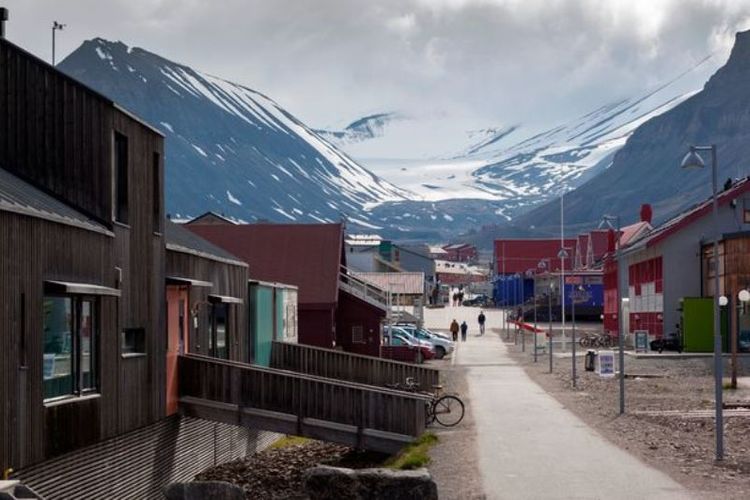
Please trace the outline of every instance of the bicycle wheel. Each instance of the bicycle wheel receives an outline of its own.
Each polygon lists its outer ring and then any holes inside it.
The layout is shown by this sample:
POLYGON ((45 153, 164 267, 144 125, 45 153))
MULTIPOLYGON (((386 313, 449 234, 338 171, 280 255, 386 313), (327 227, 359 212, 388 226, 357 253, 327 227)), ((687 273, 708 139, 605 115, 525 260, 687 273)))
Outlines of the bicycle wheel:
POLYGON ((434 402, 433 407, 434 418, 437 422, 446 427, 451 427, 457 425, 463 419, 465 410, 463 402, 458 397, 451 395, 447 395, 441 397, 434 402))
POLYGON ((589 347, 589 345, 590 339, 587 337, 589 336, 584 336, 580 338, 579 343, 581 347, 585 348, 589 347))
POLYGON ((602 347, 607 348, 613 347, 612 346, 612 337, 608 335, 603 335, 601 338, 601 343, 602 347))

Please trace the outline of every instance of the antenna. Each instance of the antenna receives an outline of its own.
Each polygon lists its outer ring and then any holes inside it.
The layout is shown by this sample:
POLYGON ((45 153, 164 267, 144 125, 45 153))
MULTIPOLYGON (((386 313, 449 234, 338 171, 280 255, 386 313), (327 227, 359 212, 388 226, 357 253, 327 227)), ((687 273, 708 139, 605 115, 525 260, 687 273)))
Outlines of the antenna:
POLYGON ((60 30, 61 31, 68 25, 62 24, 56 21, 53 21, 52 30, 52 65, 55 66, 56 59, 55 58, 55 45, 56 31, 60 30))

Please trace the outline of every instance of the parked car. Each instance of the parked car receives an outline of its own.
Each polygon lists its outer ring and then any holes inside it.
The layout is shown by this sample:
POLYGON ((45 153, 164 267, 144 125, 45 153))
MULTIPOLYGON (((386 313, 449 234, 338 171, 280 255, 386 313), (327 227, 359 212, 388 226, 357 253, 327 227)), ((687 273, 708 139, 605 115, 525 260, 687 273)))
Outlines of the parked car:
POLYGON ((444 335, 435 333, 423 328, 419 328, 415 325, 411 324, 399 324, 398 326, 420 340, 424 340, 431 343, 434 347, 436 358, 441 359, 447 355, 452 353, 455 348, 455 344, 451 339, 444 335))
POLYGON ((675 351, 681 353, 683 349, 681 337, 677 332, 669 332, 661 338, 650 342, 650 346, 651 350, 656 351, 660 353, 664 350, 675 351))
MULTIPOLYGON (((433 343, 427 340, 421 339, 414 335, 410 332, 401 326, 395 326, 395 324, 392 328, 394 333, 400 334, 402 336, 406 338, 415 344, 431 348, 435 347, 433 343)), ((388 334, 391 328, 390 326, 384 326, 384 334, 388 334)))
POLYGON ((492 305, 492 301, 490 297, 485 294, 479 294, 475 296, 462 302, 463 306, 487 307, 492 305))
POLYGON ((383 335, 384 342, 381 348, 382 357, 399 361, 421 363, 425 360, 433 359, 435 356, 435 352, 433 348, 415 343, 400 333, 393 332, 393 334, 387 333, 383 335))

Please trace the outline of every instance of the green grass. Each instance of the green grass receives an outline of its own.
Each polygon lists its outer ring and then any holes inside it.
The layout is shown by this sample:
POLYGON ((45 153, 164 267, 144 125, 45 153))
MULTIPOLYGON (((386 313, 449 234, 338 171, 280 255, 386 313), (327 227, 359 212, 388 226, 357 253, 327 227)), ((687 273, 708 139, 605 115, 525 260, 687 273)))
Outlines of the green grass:
POLYGON ((723 389, 726 390, 736 390, 736 387, 732 387, 731 382, 724 382, 723 385, 723 389))
POLYGON ((427 432, 412 443, 405 447, 399 454, 387 461, 385 465, 390 468, 400 470, 408 470, 423 467, 430 463, 429 449, 438 442, 438 437, 433 433, 427 432))
POLYGON ((310 439, 302 437, 288 435, 280 438, 269 446, 268 449, 279 449, 288 447, 292 446, 305 444, 311 441, 310 439))

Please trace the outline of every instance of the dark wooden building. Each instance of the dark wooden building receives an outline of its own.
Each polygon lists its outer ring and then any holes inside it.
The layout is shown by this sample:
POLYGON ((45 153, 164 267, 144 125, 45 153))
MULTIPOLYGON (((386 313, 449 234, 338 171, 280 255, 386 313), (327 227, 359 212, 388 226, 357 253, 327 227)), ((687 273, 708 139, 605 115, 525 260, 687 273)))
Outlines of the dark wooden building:
MULTIPOLYGON (((167 320, 165 295, 167 252, 163 206, 163 137, 159 132, 107 99, 4 39, 0 41, 0 363, 0 470, 11 469, 47 497, 110 498, 155 496, 166 480, 193 475, 202 467, 253 451, 261 436, 244 429, 173 416, 167 405, 167 320)), ((202 251, 196 242, 183 248, 178 239, 169 252, 171 277, 204 280, 212 285, 188 295, 187 306, 196 313, 189 337, 197 353, 212 349, 210 321, 217 322, 217 305, 243 301, 247 270, 237 259, 202 251)), ((226 307, 225 356, 246 360, 250 352, 238 328, 244 323, 244 308, 226 307)))

